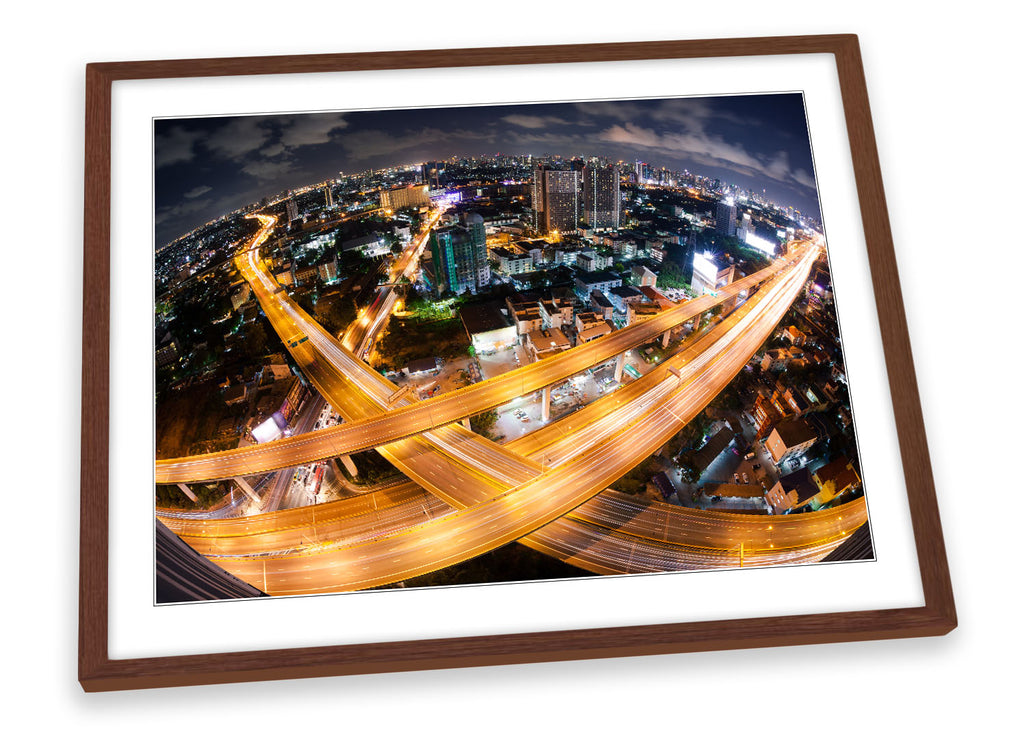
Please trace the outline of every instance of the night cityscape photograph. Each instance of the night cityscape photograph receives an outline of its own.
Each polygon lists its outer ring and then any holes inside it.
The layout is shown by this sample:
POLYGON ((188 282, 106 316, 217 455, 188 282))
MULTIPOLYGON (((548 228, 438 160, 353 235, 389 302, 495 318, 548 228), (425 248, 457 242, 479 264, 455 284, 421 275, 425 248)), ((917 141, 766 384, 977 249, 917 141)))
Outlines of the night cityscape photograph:
POLYGON ((154 120, 154 320, 156 603, 514 582, 868 560, 874 557, 836 303, 802 94, 749 95, 160 119, 154 120))

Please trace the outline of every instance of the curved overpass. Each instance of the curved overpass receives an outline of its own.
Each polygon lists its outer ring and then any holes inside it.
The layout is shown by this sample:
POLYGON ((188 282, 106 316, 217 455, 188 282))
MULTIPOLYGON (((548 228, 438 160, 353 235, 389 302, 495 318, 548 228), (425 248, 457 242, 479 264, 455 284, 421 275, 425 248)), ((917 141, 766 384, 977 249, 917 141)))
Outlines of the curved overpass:
MULTIPOLYGON (((583 498, 594 493, 647 455, 663 442, 660 434, 649 440, 655 444, 649 448, 631 448, 612 463, 609 451, 615 451, 606 443, 599 447, 586 458, 557 470, 542 474, 540 478, 480 505, 483 509, 464 510, 430 522, 430 528, 411 534, 407 532, 364 545, 348 546, 346 550, 357 548, 359 560, 373 559, 373 563, 367 563, 361 568, 372 573, 360 577, 353 573, 345 583, 339 581, 339 571, 333 571, 331 586, 358 587, 366 585, 378 585, 385 580, 400 580, 422 572, 451 564, 453 555, 471 556, 479 553, 479 545, 492 547, 519 536, 522 530, 543 522, 546 514, 549 521, 580 502, 578 498, 563 492, 573 486, 583 498), (443 531, 442 537, 446 544, 459 545, 466 542, 465 536, 470 530, 477 531, 487 527, 486 522, 492 522, 483 538, 475 537, 457 553, 445 550, 431 558, 434 548, 422 549, 423 539, 437 543, 439 528, 443 531), (524 510, 526 519, 514 524, 501 518, 501 507, 508 506, 507 500, 514 496, 519 498, 514 506, 522 519, 524 510), (543 495, 538 496, 539 487, 550 487, 552 483, 559 484, 559 500, 553 504, 549 494, 547 500, 549 508, 545 511, 541 503, 543 495), (417 557, 412 567, 402 561, 402 550, 417 557), (504 532, 500 534, 493 532, 500 526, 504 532)), ((280 587, 284 581, 279 578, 286 575, 281 566, 288 567, 286 560, 298 560, 299 569, 305 570, 310 567, 308 556, 292 556, 280 556, 276 565, 274 593, 281 593, 280 587)), ((742 348, 738 354, 733 350, 730 368, 718 369, 720 374, 724 369, 726 382, 747 361, 742 348)), ((672 427, 669 437, 677 428, 676 423, 684 422, 682 416, 665 407, 675 420, 675 424, 662 417, 664 427, 672 427)), ((552 548, 565 545, 564 533, 552 542, 537 541, 537 546, 552 548)), ((747 335, 746 340, 751 353, 755 350, 763 338, 747 335)), ((245 568, 245 562, 218 558, 219 563, 245 568)), ((704 387, 703 398, 704 403, 717 393, 717 389, 704 387)), ((796 283, 797 289, 803 282, 804 274, 796 283)), ((676 404, 675 409, 682 412, 684 406, 676 404)), ((261 564, 265 569, 269 562, 264 558, 261 564)), ((784 300, 783 312, 790 303, 784 300)), ((820 545, 821 531, 816 533, 820 545)), ((339 556, 336 552, 330 555, 332 559, 339 556)), ((767 332, 775 325, 772 321, 767 332)), ((318 535, 314 525, 314 536, 318 535)), ((332 566, 341 561, 333 561, 332 566)))
MULTIPOLYGON (((356 421, 264 444, 202 455, 156 461, 156 483, 196 482, 244 476, 309 463, 374 448, 459 421, 557 383, 657 337, 670 330, 760 284, 797 262, 799 254, 794 254, 723 289, 719 295, 702 297, 671 308, 655 317, 627 327, 554 356, 427 400, 417 401, 404 397, 392 408, 384 401, 381 413, 356 421)), ((248 251, 239 267, 251 284, 263 286, 269 304, 280 304, 284 314, 279 330, 287 344, 289 335, 309 334, 309 319, 287 298, 275 293, 277 287, 258 259, 255 248, 248 251)), ((327 344, 320 335, 319 347, 349 377, 362 375, 364 392, 393 395, 399 388, 373 371, 367 378, 365 364, 327 335, 327 344)))

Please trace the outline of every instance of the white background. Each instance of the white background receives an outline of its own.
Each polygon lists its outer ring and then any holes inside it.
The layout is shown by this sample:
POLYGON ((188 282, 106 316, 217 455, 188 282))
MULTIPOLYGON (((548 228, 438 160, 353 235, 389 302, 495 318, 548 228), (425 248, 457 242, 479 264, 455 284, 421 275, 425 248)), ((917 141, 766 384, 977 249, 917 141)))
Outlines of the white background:
POLYGON ((118 388, 111 396, 110 553, 110 657, 126 658, 644 624, 919 606, 923 603, 888 385, 880 366, 884 361, 834 58, 826 54, 711 59, 401 71, 259 77, 119 82, 114 85, 111 244, 111 386, 118 388), (154 607, 152 588, 152 552, 152 498, 141 492, 140 480, 152 479, 152 439, 140 429, 152 424, 152 407, 138 399, 151 391, 151 282, 151 253, 144 247, 151 230, 152 116, 251 111, 254 101, 273 100, 277 109, 301 110, 343 102, 350 107, 380 108, 394 103, 397 88, 405 105, 488 103, 521 99, 556 98, 567 90, 582 100, 620 89, 638 97, 797 89, 804 92, 848 372, 855 404, 860 466, 868 490, 875 563, 862 565, 780 566, 729 573, 610 577, 504 586, 438 588, 236 602, 229 605, 154 607), (302 628, 222 627, 225 616, 244 621, 302 621, 302 628))
POLYGON ((3 669, 4 722, 20 732, 91 734, 209 732, 243 728, 249 734, 319 731, 390 734, 608 733, 614 730, 773 734, 893 732, 927 728, 933 732, 986 734, 1014 729, 1022 639, 1017 625, 1020 573, 1011 563, 1020 546, 1014 519, 1021 487, 1016 480, 1020 311, 1006 276, 1019 265, 1014 196, 1021 163, 1013 96, 1020 65, 1016 24, 992 3, 973 3, 969 14, 929 13, 891 3, 861 2, 854 14, 812 3, 730 3, 728 9, 674 2, 560 8, 548 2, 468 6, 394 2, 386 5, 247 3, 233 12, 210 3, 181 1, 148 13, 141 4, 93 2, 63 9, 50 4, 17 4, 4 16, 9 35, 2 52, 8 74, 3 117, 3 203, 7 224, 5 319, 6 461, 3 669), (87 61, 791 34, 856 32, 861 43, 961 627, 945 638, 252 684, 85 696, 75 681, 77 633, 77 526, 84 66, 87 61), (974 310, 951 306, 956 293, 966 290, 983 299, 974 310), (988 281, 964 280, 960 273, 993 275, 988 281), (25 339, 38 346, 29 365, 25 339))

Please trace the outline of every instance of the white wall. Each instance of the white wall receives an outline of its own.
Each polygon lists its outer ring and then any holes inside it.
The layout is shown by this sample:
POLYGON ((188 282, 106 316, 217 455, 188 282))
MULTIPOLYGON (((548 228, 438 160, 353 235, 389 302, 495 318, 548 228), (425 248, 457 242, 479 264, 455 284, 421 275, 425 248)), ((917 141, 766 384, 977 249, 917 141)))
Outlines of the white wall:
POLYGON ((648 3, 559 7, 547 0, 461 6, 419 2, 376 4, 248 2, 231 11, 207 0, 147 4, 95 1, 81 4, 15 3, 5 10, 2 200, 8 239, 5 254, 14 283, 3 299, 10 360, 4 361, 6 447, 2 701, 12 733, 120 734, 136 728, 149 734, 202 733, 243 728, 247 734, 341 733, 484 734, 529 730, 536 734, 604 734, 615 728, 697 734, 895 733, 919 726, 941 734, 966 731, 986 735, 1017 719, 1021 637, 1013 604, 1019 603, 1020 502, 1019 449, 1021 309, 1001 274, 1021 267, 1020 240, 1012 227, 1021 165, 1018 103, 1020 62, 1017 26, 994 2, 975 2, 958 13, 912 9, 891 1, 833 5, 817 2, 648 3), (88 61, 815 33, 854 32, 860 35, 961 626, 945 638, 110 694, 85 696, 76 683, 77 527, 84 67, 88 61), (965 263, 983 260, 993 282, 969 289, 977 307, 954 306, 965 263), (24 509, 39 523, 22 524, 24 509))

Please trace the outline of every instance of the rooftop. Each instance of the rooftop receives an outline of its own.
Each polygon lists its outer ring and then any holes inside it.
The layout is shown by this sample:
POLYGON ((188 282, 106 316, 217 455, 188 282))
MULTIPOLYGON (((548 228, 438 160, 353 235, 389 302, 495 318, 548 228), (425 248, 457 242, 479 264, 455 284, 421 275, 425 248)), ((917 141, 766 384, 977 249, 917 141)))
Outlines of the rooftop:
POLYGON ((500 302, 492 301, 483 303, 467 305, 460 308, 459 313, 466 330, 470 335, 484 333, 508 327, 512 324, 501 310, 500 302))

